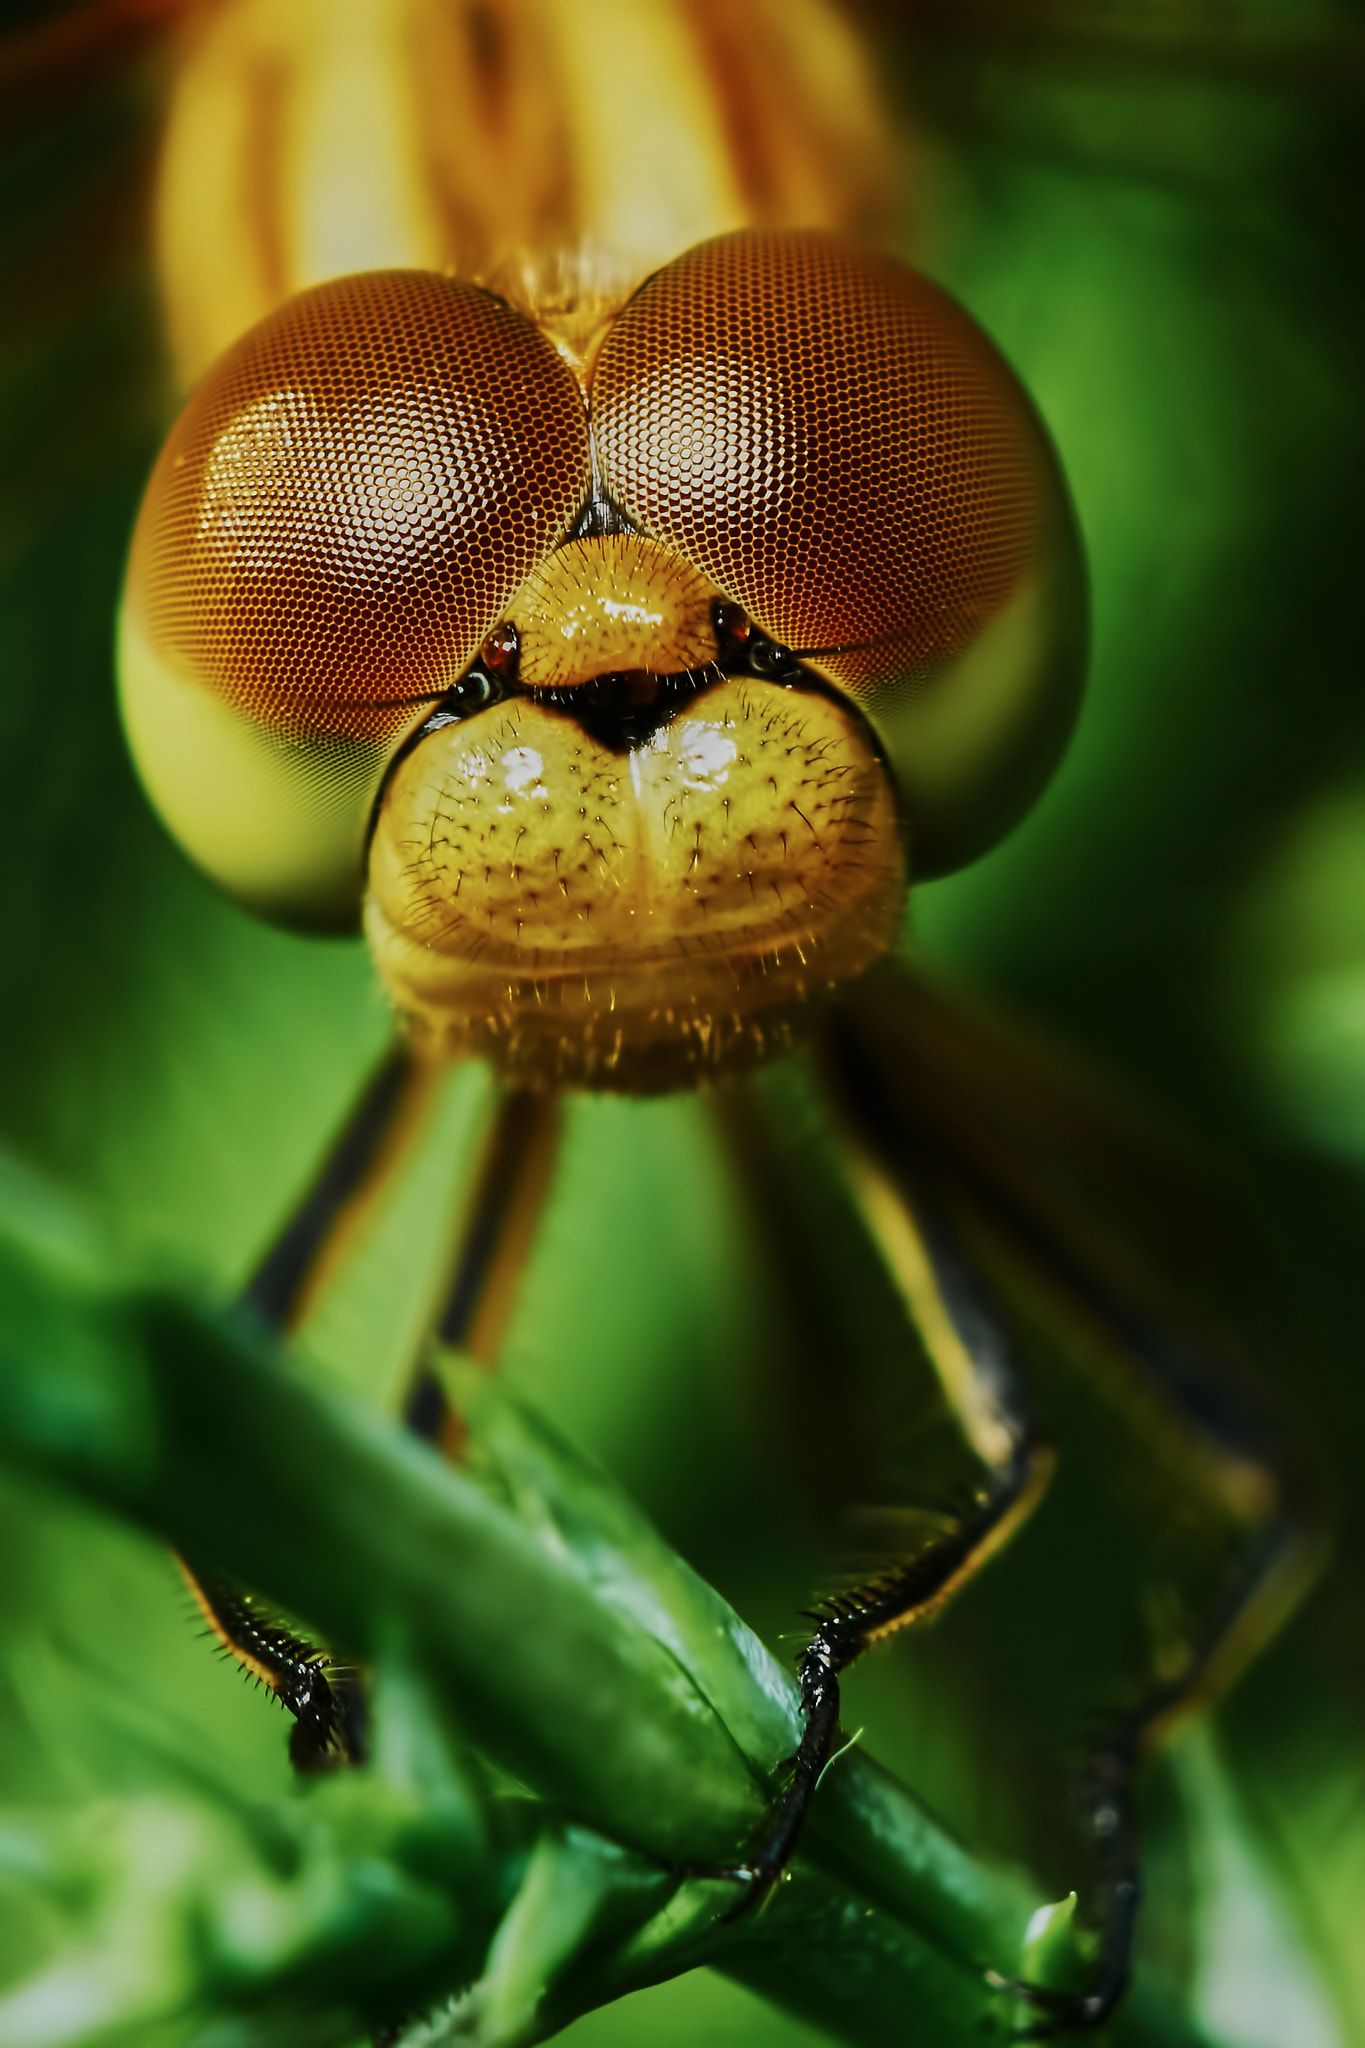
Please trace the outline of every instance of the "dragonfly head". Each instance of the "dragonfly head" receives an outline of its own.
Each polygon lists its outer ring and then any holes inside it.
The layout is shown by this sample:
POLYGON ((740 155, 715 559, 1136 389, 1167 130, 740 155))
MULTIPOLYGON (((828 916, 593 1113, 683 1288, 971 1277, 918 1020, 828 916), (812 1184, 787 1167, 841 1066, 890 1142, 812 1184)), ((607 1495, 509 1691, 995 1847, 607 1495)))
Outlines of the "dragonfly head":
POLYGON ((1019 386, 964 313, 905 267, 814 233, 745 232, 700 245, 654 275, 618 310, 591 364, 571 364, 530 317, 476 287, 422 272, 367 273, 306 292, 247 335, 203 382, 174 429, 150 482, 132 549, 120 634, 124 718, 143 780, 174 836, 216 879, 261 913, 314 928, 353 926, 360 906, 382 977, 415 1034, 447 1050, 482 1050, 524 1076, 571 1084, 665 1086, 782 1044, 794 1018, 896 943, 908 878, 959 867, 1007 831, 1051 773, 1075 713, 1085 641, 1079 551, 1053 456, 1019 386))

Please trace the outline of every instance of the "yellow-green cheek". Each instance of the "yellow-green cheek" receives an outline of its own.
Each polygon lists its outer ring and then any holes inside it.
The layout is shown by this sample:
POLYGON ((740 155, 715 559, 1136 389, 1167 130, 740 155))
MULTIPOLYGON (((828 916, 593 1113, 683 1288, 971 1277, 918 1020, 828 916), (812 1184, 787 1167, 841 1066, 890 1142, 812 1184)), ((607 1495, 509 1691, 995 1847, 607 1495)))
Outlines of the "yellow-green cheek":
POLYGON ((200 868, 246 907, 278 922, 320 930, 354 930, 360 917, 365 831, 393 743, 382 749, 353 741, 303 741, 272 734, 182 671, 152 646, 133 605, 124 603, 118 625, 119 702, 130 749, 145 790, 170 834, 200 868))

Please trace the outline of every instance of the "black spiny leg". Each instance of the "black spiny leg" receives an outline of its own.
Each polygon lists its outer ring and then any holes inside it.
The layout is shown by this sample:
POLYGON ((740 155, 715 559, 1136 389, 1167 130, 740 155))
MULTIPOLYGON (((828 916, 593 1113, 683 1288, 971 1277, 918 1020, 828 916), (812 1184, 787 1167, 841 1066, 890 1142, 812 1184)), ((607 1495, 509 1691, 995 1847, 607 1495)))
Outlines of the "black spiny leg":
MULTIPOLYGON (((272 1330, 285 1332, 300 1319, 320 1282, 331 1269, 359 1219, 403 1155, 405 1138, 416 1125, 430 1086, 431 1071, 415 1064, 405 1043, 399 1042, 384 1058, 365 1087, 306 1195, 242 1292, 241 1305, 272 1330)), ((200 1573, 178 1560, 194 1600, 224 1654, 273 1694, 294 1718, 290 1741, 290 1758, 299 1772, 317 1772, 361 1761, 364 1751, 364 1695, 359 1679, 276 1621, 251 1594, 241 1592, 213 1573, 200 1573)))
POLYGON ((746 1884, 745 1906, 758 1900, 779 1877, 793 1853, 839 1729, 840 1675, 866 1650, 938 1610, 1013 1534, 1042 1492, 1052 1467, 1051 1451, 1034 1434, 1009 1341, 982 1287, 958 1254, 944 1226, 887 1173, 850 1119, 841 1131, 841 1163, 856 1209, 880 1252, 967 1442, 984 1470, 970 1503, 912 1556, 826 1603, 799 1667, 803 1732, 787 1785, 761 1844, 747 1860, 724 1873, 746 1884))
POLYGON ((326 1654, 303 1641, 266 1613, 251 1595, 241 1594, 212 1574, 194 1572, 181 1560, 181 1568, 194 1600, 222 1652, 275 1697, 295 1719, 290 1739, 290 1759, 300 1773, 316 1773, 364 1761, 364 1698, 354 1673, 334 1664, 326 1654))
MULTIPOLYGON (((373 1075, 297 1210, 244 1289, 240 1305, 280 1334, 296 1328, 405 1156, 437 1073, 398 1044, 373 1075)), ((494 1362, 557 1158, 560 1111, 557 1097, 514 1090, 503 1098, 492 1124, 458 1231, 445 1300, 432 1337, 485 1363, 494 1362)), ((289 1754, 296 1771, 312 1773, 363 1763, 366 1750, 366 1688, 361 1674, 341 1666, 283 1626, 254 1599, 210 1572, 196 1572, 181 1558, 180 1566, 196 1604, 223 1653, 275 1696, 294 1718, 289 1754)), ((408 1403, 408 1426, 453 1456, 462 1448, 462 1427, 435 1373, 421 1370, 408 1403)), ((385 2025, 372 2036, 373 2048, 388 2048, 406 2033, 411 2017, 385 2025)))
MULTIPOLYGON (((1298 1519, 1276 1511, 1248 1535, 1235 1568, 1208 1614, 1182 1668, 1153 1687, 1132 1712, 1120 1718, 1091 1752, 1077 1788, 1077 1801, 1091 1859, 1089 1918, 1098 1933, 1097 1951, 1090 1986, 1081 1994, 1066 1994, 1022 1982, 1010 1987, 1037 2015, 1027 2034, 1036 2040, 1104 2024, 1127 1988, 1141 1894, 1141 1839, 1135 1789, 1139 1768, 1177 1724, 1218 1696, 1294 1604, 1314 1570, 1316 1549, 1298 1519)), ((1246 1444, 1238 1432, 1238 1456, 1245 1456, 1246 1444)))
POLYGON ((1277 1520, 1247 1547, 1241 1567, 1206 1620, 1203 1631, 1183 1669, 1153 1689, 1133 1712, 1119 1719, 1092 1751, 1077 1786, 1077 1800, 1091 1855, 1089 1914, 1099 1939, 1090 1986, 1077 1995, 1016 1981, 1008 1987, 1036 2013, 1025 2038, 1038 2039, 1099 2027, 1110 2017, 1127 1987, 1141 1895, 1141 1839, 1135 1789, 1139 1768, 1173 1726, 1223 1690, 1232 1665, 1257 1646, 1304 1580, 1302 1530, 1277 1520))
MULTIPOLYGON (((407 1139, 419 1121, 433 1076, 400 1046, 386 1058, 369 1083, 300 1206, 244 1291, 242 1302, 257 1318, 282 1331, 294 1326, 405 1153, 407 1139)), ((503 1100, 490 1131, 457 1241, 450 1286, 436 1333, 438 1340, 492 1363, 552 1172, 559 1126, 557 1099, 516 1090, 503 1100)), ((299 1771, 327 1769, 361 1760, 364 1749, 364 1692, 361 1680, 273 1619, 255 1599, 212 1574, 198 1573, 181 1559, 181 1567, 196 1603, 224 1653, 275 1696, 295 1718, 289 1753, 299 1771)), ((459 1449, 459 1423, 434 1376, 423 1374, 410 1404, 409 1425, 453 1453, 459 1449)))
POLYGON ((839 1015, 826 1043, 826 1062, 856 1138, 855 1155, 872 1166, 864 1208, 896 1265, 895 1191, 928 1185, 975 1256, 1027 1278, 1071 1328, 1082 1328, 1127 1386, 1199 1453, 1190 1466, 1241 1532, 1236 1560, 1179 1667, 1153 1687, 1093 1749, 1077 1790, 1090 1856, 1088 1915, 1098 1942, 1091 1984, 1079 1995, 1016 1982, 1009 1987, 1033 2009, 1032 2038, 1098 2027, 1109 2017, 1127 1984, 1141 1888, 1135 1779, 1140 1765, 1178 1721, 1216 1697, 1278 1626, 1311 1579, 1322 1550, 1279 1433, 1244 1386, 1233 1310, 1252 1289, 1258 1261, 1191 1167, 1106 1092, 1043 1046, 896 967, 869 978, 839 1015), (1212 1274, 1224 1281, 1207 1300, 1199 1284, 1212 1274))
POLYGON ((839 1676, 867 1649, 941 1607, 982 1563, 1009 1538, 1045 1484, 1049 1462, 1046 1454, 1023 1446, 1010 1468, 999 1474, 956 1525, 906 1565, 830 1601, 802 1657, 799 1673, 804 1730, 791 1769, 791 1777, 757 1853, 725 1874, 748 1883, 755 1899, 777 1880, 793 1854, 819 1780, 830 1759, 839 1726, 840 1700, 839 1676))

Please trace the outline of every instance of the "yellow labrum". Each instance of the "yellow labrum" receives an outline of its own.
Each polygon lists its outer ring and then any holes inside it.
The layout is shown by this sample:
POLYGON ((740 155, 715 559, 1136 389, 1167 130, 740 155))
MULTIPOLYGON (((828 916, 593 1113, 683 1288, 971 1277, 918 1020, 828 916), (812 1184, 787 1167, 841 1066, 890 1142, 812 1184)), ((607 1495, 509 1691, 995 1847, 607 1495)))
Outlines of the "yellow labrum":
POLYGON ((372 852, 367 928, 382 977, 420 1042, 446 1051, 486 1050, 511 1072, 552 1081, 663 1087, 780 1042, 788 1010, 874 961, 895 938, 907 880, 891 790, 859 717, 823 695, 734 678, 701 693, 636 747, 613 749, 559 709, 517 699, 430 735, 402 762, 388 791, 372 852))

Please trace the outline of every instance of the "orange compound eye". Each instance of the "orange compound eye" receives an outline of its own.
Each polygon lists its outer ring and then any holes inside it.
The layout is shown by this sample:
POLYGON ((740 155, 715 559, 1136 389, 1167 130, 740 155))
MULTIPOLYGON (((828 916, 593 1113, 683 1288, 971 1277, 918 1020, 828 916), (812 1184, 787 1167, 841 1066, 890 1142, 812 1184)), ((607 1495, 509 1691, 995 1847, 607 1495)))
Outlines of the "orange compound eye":
POLYGON ((980 331, 942 292, 905 266, 813 232, 746 231, 699 245, 653 275, 628 303, 605 340, 590 385, 593 429, 606 486, 643 529, 677 548, 771 635, 858 699, 881 736, 908 810, 916 873, 940 872, 973 857, 1010 825, 1050 773, 1075 714, 1084 644, 1082 584, 1075 534, 1053 457, 1019 385, 980 331))
POLYGON ((414 699, 437 692, 467 663, 504 603, 555 540, 589 487, 589 456, 583 405, 570 371, 530 321, 477 288, 421 272, 380 272, 343 279, 302 295, 251 333, 203 381, 169 437, 148 490, 134 546, 134 580, 152 644, 178 657, 205 683, 267 725, 309 735, 383 739, 404 723, 414 699))
POLYGON ((202 381, 171 433, 148 486, 132 547, 121 631, 122 700, 135 755, 154 801, 185 848, 229 888, 257 906, 309 922, 356 914, 361 842, 369 802, 391 744, 463 670, 525 576, 561 536, 591 484, 588 433, 582 396, 567 366, 532 322, 478 288, 423 272, 377 272, 338 280, 299 296, 247 335, 202 381))

